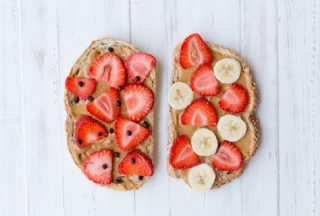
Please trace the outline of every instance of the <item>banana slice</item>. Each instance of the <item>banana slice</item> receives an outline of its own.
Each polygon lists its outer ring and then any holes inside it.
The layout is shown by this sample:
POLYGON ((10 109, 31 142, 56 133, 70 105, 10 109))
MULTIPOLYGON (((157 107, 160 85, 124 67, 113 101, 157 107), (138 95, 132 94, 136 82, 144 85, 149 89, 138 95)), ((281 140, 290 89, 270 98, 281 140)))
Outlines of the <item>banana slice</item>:
POLYGON ((219 119, 217 127, 220 134, 223 139, 233 142, 240 140, 245 134, 247 129, 247 127, 244 121, 239 117, 234 115, 228 114, 223 116, 219 119))
POLYGON ((215 135, 211 130, 205 128, 201 128, 194 132, 191 139, 191 144, 193 149, 195 153, 201 156, 208 156, 213 154, 216 152, 218 144, 217 139, 215 135))
POLYGON ((241 71, 241 67, 240 63, 236 60, 232 58, 225 58, 220 60, 215 64, 214 68, 214 72, 215 76, 219 81, 223 83, 230 84, 238 80, 240 76, 241 71))
POLYGON ((192 188, 198 191, 204 191, 209 190, 212 186, 215 180, 216 175, 212 168, 209 164, 205 163, 202 163, 202 164, 192 167, 189 171, 188 176, 188 180, 192 188))
POLYGON ((177 82, 173 84, 169 90, 168 101, 170 105, 173 109, 180 110, 184 109, 185 108, 192 102, 193 97, 193 93, 190 87, 185 83, 181 82, 177 82))

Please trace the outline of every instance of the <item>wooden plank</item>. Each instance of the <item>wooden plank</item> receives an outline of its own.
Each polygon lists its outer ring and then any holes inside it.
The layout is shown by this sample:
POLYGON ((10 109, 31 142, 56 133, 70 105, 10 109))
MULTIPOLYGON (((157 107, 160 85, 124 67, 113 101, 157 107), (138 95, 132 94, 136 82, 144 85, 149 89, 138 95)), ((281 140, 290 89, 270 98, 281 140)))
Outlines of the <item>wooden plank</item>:
MULTIPOLYGON (((59 39, 60 61, 60 82, 63 83, 75 61, 89 44, 93 40, 104 37, 113 37, 130 41, 130 35, 129 1, 125 0, 118 1, 106 1, 101 0, 93 2, 81 1, 59 1, 58 6, 58 19, 59 39)), ((61 145, 63 156, 64 202, 66 215, 104 215, 107 213, 117 213, 117 215, 132 215, 134 211, 134 192, 118 192, 95 185, 87 179, 73 162, 67 148, 64 128, 60 132, 62 137, 61 141, 61 145)), ((61 86, 61 91, 60 95, 61 101, 61 107, 65 107, 62 100, 63 96, 63 86, 61 86)), ((63 113, 62 117, 60 121, 64 122, 66 116, 63 108, 61 112, 63 113)))
POLYGON ((317 48, 316 43, 317 36, 314 29, 319 26, 314 23, 315 9, 313 7, 314 1, 309 1, 284 1, 278 2, 279 12, 279 153, 280 209, 280 215, 315 215, 316 206, 315 202, 319 197, 315 190, 316 179, 315 178, 315 168, 317 153, 319 154, 319 138, 318 133, 315 129, 320 128, 315 117, 319 107, 319 87, 318 87, 319 77, 315 65, 317 48), (318 152, 314 152, 317 148, 318 152))
POLYGON ((260 122, 261 136, 257 153, 247 167, 241 179, 242 215, 255 215, 258 211, 260 215, 278 215, 278 131, 279 127, 278 122, 279 115, 278 110, 278 84, 277 35, 277 6, 275 1, 261 1, 245 0, 241 2, 241 53, 244 58, 247 59, 253 71, 257 84, 259 96, 259 103, 257 111, 257 116, 260 122))
POLYGON ((63 215, 62 185, 61 158, 60 139, 59 134, 61 122, 59 121, 61 113, 60 104, 61 98, 59 93, 60 87, 58 66, 59 58, 59 54, 57 44, 56 6, 55 1, 45 1, 34 0, 26 2, 22 2, 22 52, 23 93, 24 99, 23 103, 25 116, 24 127, 25 133, 28 194, 28 214, 33 216, 50 214, 53 215, 63 215))
POLYGON ((320 108, 320 96, 319 98, 320 88, 319 84, 320 82, 320 75, 319 71, 320 65, 320 12, 319 14, 320 5, 319 1, 313 1, 312 6, 312 43, 311 56, 312 60, 311 65, 311 69, 309 77, 309 88, 312 89, 310 96, 310 102, 312 106, 309 111, 310 113, 310 126, 311 142, 314 147, 313 151, 313 175, 314 173, 312 184, 314 185, 312 199, 313 210, 312 211, 313 215, 320 215, 320 165, 316 157, 320 154, 320 132, 320 122, 319 120, 320 116, 319 112, 320 108))
POLYGON ((168 215, 170 206, 169 193, 169 184, 166 172, 166 164, 167 154, 166 149, 167 137, 167 121, 160 121, 168 116, 168 111, 167 103, 165 103, 167 94, 167 82, 169 73, 167 69, 172 59, 168 58, 171 54, 167 48, 169 43, 166 39, 166 22, 165 18, 166 14, 166 1, 159 0, 155 1, 141 0, 131 0, 131 42, 144 52, 150 53, 156 57, 158 73, 156 103, 155 107, 156 113, 156 124, 153 130, 155 137, 155 172, 153 177, 139 190, 135 192, 135 215, 149 215, 151 211, 153 215, 168 215))
POLYGON ((21 26, 21 10, 19 1, 6 0, 0 2, 0 10, 2 11, 0 15, 0 57, 1 61, 0 68, 0 97, 1 101, 0 106, 0 133, 1 141, 0 162, 2 166, 1 170, 2 176, 0 179, 0 199, 2 215, 23 215, 27 214, 27 191, 25 157, 25 147, 23 139, 23 123, 22 90, 21 75, 20 71, 21 61, 21 44, 20 40, 21 26))

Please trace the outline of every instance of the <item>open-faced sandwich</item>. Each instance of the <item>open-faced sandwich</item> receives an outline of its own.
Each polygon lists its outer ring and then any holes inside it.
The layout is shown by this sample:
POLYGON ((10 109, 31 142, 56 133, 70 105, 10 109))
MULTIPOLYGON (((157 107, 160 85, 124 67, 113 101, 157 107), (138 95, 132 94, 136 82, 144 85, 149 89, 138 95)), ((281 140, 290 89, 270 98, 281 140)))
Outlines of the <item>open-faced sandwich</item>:
POLYGON ((239 176, 248 162, 256 151, 259 132, 254 112, 257 104, 257 97, 256 88, 249 65, 233 50, 204 41, 199 34, 192 34, 175 48, 173 56, 173 69, 171 79, 171 86, 169 90, 168 99, 170 107, 170 123, 169 146, 168 171, 172 177, 181 178, 193 189, 201 191, 217 188, 239 176))
POLYGON ((153 160, 153 152, 154 140, 153 136, 154 116, 154 105, 156 85, 156 60, 152 55, 141 52, 130 44, 120 40, 111 38, 106 38, 93 41, 76 62, 65 82, 65 105, 67 113, 66 126, 68 148, 74 161, 88 179, 98 184, 118 190, 130 190, 137 189, 152 176, 154 171, 153 160))

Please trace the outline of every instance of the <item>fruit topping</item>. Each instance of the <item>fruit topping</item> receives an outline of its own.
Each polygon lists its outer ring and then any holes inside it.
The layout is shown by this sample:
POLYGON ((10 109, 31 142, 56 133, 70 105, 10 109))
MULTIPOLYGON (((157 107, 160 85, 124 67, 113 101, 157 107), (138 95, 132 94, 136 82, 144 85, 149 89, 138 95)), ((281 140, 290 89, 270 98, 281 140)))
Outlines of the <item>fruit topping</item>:
POLYGON ((192 167, 200 163, 201 161, 193 150, 189 140, 185 135, 179 135, 173 142, 171 149, 169 158, 169 162, 171 166, 177 169, 183 169, 192 167))
POLYGON ((216 125, 217 123, 218 117, 216 111, 214 107, 211 103, 206 100, 202 98, 193 101, 183 112, 181 116, 181 123, 184 125, 195 125, 199 126, 206 125, 216 125))
POLYGON ((135 150, 128 153, 119 165, 119 173, 127 175, 150 176, 154 175, 153 174, 153 164, 151 159, 144 153, 140 150, 135 150))
POLYGON ((87 78, 73 77, 69 76, 66 80, 65 85, 68 90, 77 97, 74 98, 75 103, 79 102, 79 97, 84 100, 94 92, 96 88, 96 82, 95 80, 91 78, 87 78))
POLYGON ((142 142, 149 136, 150 132, 149 130, 138 124, 122 117, 118 117, 115 122, 115 133, 116 141, 119 147, 120 148, 125 151, 130 151, 142 142))
POLYGON ((123 86, 126 82, 126 74, 124 66, 121 59, 117 56, 111 53, 105 53, 105 54, 98 57, 94 60, 89 69, 88 74, 91 77, 95 79, 105 83, 112 87, 117 88, 120 86, 123 86))
POLYGON ((80 118, 75 122, 75 139, 78 147, 82 149, 87 147, 95 142, 108 136, 108 132, 106 128, 100 123, 89 116, 84 116, 80 118))

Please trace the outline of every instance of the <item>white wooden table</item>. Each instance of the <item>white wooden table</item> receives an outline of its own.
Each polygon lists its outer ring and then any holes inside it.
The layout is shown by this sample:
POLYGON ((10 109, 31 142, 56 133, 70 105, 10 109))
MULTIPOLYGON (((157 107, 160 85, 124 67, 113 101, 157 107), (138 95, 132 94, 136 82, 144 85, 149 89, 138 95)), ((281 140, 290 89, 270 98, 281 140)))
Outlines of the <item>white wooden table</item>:
POLYGON ((299 216, 320 215, 320 30, 320 0, 224 0, 166 0, 1 0, 0 5, 0 162, 0 216, 7 216, 65 216, 100 215, 134 216, 155 215, 160 216, 227 215, 258 216, 268 215, 299 216), (95 185, 86 179, 72 161, 67 149, 64 127, 65 113, 63 99, 65 78, 77 57, 93 39, 110 36, 128 40, 141 49, 155 55, 158 61, 160 78, 158 83, 160 91, 157 100, 158 125, 157 130, 157 163, 154 177, 139 190, 134 192, 115 192, 95 185), (262 132, 260 146, 254 158, 240 178, 218 190, 202 193, 192 191, 182 182, 170 178, 166 173, 168 115, 167 100, 168 80, 171 70, 171 55, 173 47, 191 32, 198 32, 207 40, 235 49, 248 60, 253 69, 258 86, 260 102, 257 112, 262 132))

